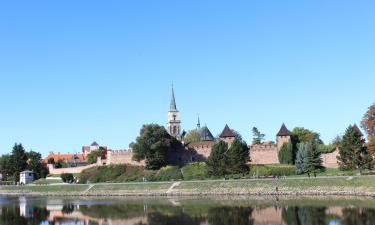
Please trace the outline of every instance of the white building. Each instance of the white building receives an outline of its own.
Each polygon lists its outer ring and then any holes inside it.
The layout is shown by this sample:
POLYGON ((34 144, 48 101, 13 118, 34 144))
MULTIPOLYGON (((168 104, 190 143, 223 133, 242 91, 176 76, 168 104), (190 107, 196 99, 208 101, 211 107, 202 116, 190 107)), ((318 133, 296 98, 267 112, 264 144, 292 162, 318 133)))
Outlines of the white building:
POLYGON ((34 172, 32 171, 26 170, 22 172, 20 172, 20 179, 19 183, 21 184, 25 184, 32 183, 34 180, 34 172))

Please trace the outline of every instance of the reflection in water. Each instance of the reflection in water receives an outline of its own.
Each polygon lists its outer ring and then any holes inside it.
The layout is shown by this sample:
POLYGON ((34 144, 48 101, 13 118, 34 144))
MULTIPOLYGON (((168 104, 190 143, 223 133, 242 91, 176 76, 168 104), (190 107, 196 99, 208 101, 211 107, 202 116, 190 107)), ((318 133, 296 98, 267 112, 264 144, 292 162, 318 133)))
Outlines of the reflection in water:
POLYGON ((375 200, 343 201, 337 205, 331 205, 336 201, 304 199, 278 201, 266 200, 237 199, 233 200, 185 199, 139 199, 109 200, 94 199, 84 200, 67 200, 52 198, 8 198, 0 197, 0 225, 7 225, 82 225, 184 225, 300 225, 327 225, 331 224, 346 225, 375 225, 375 200))

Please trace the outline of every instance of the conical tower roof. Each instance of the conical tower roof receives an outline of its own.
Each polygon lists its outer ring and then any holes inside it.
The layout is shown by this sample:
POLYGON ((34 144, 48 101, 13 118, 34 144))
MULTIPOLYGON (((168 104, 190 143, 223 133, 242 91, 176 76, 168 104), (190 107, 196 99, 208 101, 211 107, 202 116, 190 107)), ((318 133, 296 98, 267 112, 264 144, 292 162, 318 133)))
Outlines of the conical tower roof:
POLYGON ((176 112, 179 110, 177 110, 175 98, 174 91, 174 90, 172 86, 172 94, 170 104, 170 111, 172 112, 176 112))
POLYGON ((287 128, 284 123, 283 123, 278 133, 277 132, 277 136, 291 136, 292 134, 287 128))
POLYGON ((224 129, 220 135, 220 138, 235 137, 235 135, 229 127, 227 124, 224 129))

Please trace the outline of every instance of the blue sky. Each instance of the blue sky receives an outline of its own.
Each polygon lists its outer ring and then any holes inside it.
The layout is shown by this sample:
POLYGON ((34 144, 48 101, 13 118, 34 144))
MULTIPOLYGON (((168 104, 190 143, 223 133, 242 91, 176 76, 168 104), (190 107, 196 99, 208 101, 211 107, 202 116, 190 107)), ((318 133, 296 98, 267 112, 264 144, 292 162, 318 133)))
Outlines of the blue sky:
POLYGON ((203 124, 207 124, 214 135, 220 133, 226 123, 240 132, 247 142, 251 141, 251 127, 257 126, 271 141, 284 121, 289 128, 302 126, 319 132, 326 143, 336 135, 342 133, 349 124, 358 123, 369 105, 375 102, 374 88, 375 80, 375 5, 373 1, 190 1, 5 1, 0 4, 0 153, 9 152, 15 142, 22 142, 27 149, 39 151, 46 155, 49 151, 62 152, 79 152, 82 145, 90 144, 94 140, 113 149, 124 149, 135 139, 142 124, 151 123, 166 124, 172 81, 175 87, 177 106, 181 113, 183 130, 194 129, 199 112, 203 124))

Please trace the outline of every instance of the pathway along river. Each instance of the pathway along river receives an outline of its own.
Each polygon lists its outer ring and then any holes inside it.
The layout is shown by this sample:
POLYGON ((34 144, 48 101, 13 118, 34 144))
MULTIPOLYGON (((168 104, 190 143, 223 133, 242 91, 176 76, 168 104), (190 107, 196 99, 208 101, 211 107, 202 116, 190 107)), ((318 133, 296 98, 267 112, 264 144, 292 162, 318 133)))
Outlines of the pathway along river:
POLYGON ((72 198, 32 197, 10 197, 0 196, 0 225, 7 225, 47 225, 51 224, 70 225, 150 225, 253 225, 319 225, 323 224, 330 225, 375 225, 375 199, 369 198, 349 198, 337 197, 314 198, 310 197, 294 198, 273 198, 255 197, 247 198, 243 197, 233 198, 138 198, 86 198, 76 199, 72 198))

